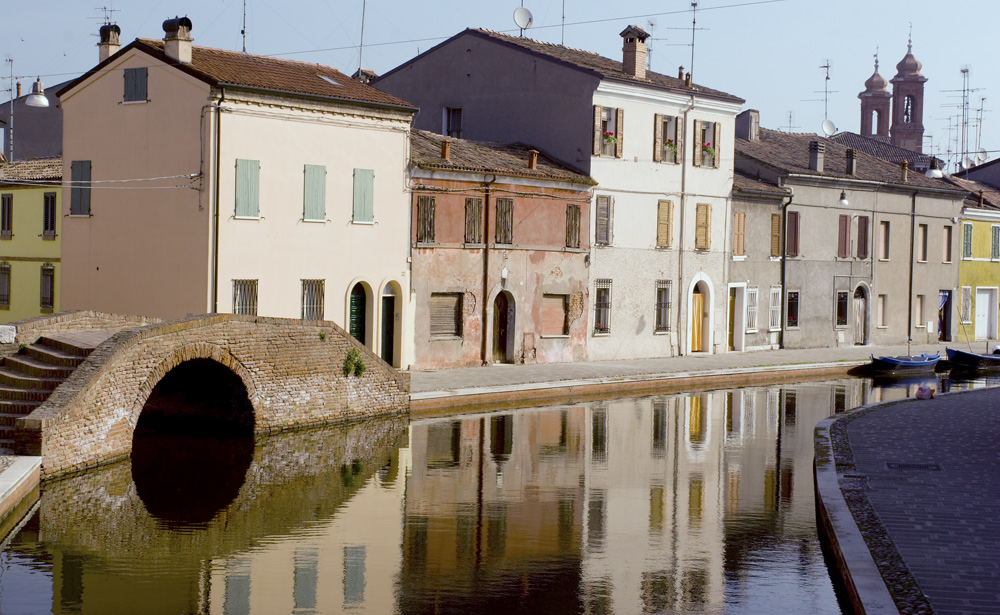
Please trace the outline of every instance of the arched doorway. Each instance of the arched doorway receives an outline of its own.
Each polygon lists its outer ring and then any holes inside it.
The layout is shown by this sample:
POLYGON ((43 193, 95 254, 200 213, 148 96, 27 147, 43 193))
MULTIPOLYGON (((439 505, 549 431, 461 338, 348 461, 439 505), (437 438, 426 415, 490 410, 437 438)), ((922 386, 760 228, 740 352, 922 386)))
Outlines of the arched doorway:
POLYGON ((854 291, 853 302, 854 332, 854 345, 866 345, 869 339, 868 330, 868 299, 865 287, 860 286, 854 291))
POLYGON ((349 333, 363 345, 367 345, 366 338, 367 321, 366 317, 367 309, 366 292, 364 287, 361 283, 357 283, 352 289, 350 297, 349 316, 349 333))
POLYGON ((396 300, 396 294, 392 284, 387 283, 382 290, 381 304, 381 334, 380 357, 390 365, 396 366, 395 355, 395 336, 396 314, 395 306, 396 300))
POLYGON ((690 332, 691 336, 691 352, 705 352, 709 347, 709 338, 710 332, 706 322, 707 318, 707 312, 706 308, 707 298, 707 293, 702 282, 698 282, 695 286, 692 292, 691 299, 691 312, 690 316, 691 328, 690 332))
POLYGON ((493 319, 493 362, 506 363, 510 362, 513 354, 513 346, 512 341, 514 304, 513 297, 506 291, 501 291, 494 300, 493 319))

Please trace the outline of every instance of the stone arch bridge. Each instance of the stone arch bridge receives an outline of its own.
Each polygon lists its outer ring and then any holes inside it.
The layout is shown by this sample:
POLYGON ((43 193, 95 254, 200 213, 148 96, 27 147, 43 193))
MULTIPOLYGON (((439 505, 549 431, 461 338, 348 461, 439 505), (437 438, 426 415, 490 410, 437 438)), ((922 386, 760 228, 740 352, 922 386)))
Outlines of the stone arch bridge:
MULTIPOLYGON (((332 322, 312 321, 225 314, 205 315, 167 323, 149 323, 141 319, 88 312, 72 312, 22 321, 0 328, 0 335, 8 350, 24 352, 27 346, 43 340, 48 335, 76 331, 116 331, 94 349, 45 400, 26 415, 14 421, 13 448, 17 454, 42 456, 42 477, 51 478, 129 456, 136 424, 157 384, 177 368, 198 360, 200 365, 212 365, 236 384, 235 391, 252 410, 251 424, 254 435, 366 417, 406 414, 409 408, 409 375, 398 372, 332 322), (350 348, 359 350, 368 369, 361 375, 344 376, 344 360, 350 348)), ((21 355, 14 354, 4 359, 3 371, 21 355)), ((39 361, 30 357, 20 360, 40 370, 39 361)))

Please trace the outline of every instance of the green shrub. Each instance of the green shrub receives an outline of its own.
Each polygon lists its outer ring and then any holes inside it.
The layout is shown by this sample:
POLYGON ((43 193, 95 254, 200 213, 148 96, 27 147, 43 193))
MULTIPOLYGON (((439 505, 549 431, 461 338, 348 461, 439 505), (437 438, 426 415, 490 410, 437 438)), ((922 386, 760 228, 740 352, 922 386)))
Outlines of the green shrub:
POLYGON ((348 352, 345 358, 343 367, 344 375, 348 377, 352 375, 360 377, 366 372, 366 365, 363 359, 360 351, 356 348, 351 348, 348 352))

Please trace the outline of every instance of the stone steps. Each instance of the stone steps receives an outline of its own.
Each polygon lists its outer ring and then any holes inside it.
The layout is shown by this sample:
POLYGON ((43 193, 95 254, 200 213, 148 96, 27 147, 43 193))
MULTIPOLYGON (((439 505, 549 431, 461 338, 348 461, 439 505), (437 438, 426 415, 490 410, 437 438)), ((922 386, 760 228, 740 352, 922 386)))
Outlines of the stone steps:
POLYGON ((33 344, 24 348, 16 354, 0 359, 0 453, 13 450, 15 423, 17 419, 30 413, 47 399, 51 392, 70 376, 76 367, 80 365, 92 351, 93 347, 69 340, 43 336, 33 344))

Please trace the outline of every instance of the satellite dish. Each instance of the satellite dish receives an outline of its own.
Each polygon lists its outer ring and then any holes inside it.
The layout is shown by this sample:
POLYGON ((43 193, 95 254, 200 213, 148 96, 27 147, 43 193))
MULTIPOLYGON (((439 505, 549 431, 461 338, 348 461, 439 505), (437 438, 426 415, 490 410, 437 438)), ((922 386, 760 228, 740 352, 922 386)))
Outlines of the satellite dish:
POLYGON ((963 164, 964 168, 964 169, 968 169, 974 166, 975 166, 975 162, 970 158, 966 157, 963 164))
POLYGON ((822 124, 822 130, 825 136, 829 137, 833 135, 838 131, 834 123, 830 119, 825 119, 822 124))
POLYGON ((980 149, 977 153, 975 159, 976 165, 981 164, 987 160, 987 153, 985 149, 980 149))
POLYGON ((529 9, 523 7, 519 7, 514 11, 513 16, 516 25, 523 30, 531 27, 533 23, 533 16, 529 9))

